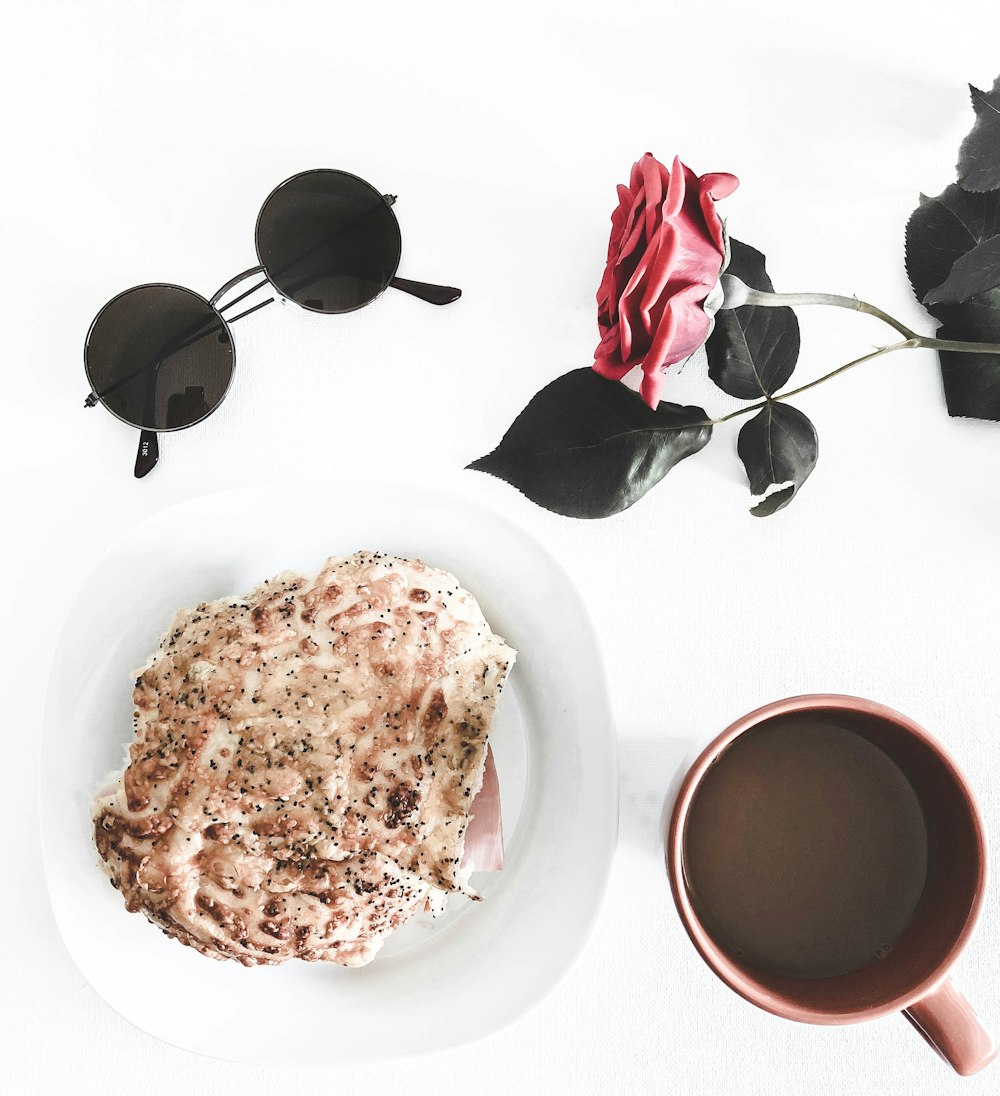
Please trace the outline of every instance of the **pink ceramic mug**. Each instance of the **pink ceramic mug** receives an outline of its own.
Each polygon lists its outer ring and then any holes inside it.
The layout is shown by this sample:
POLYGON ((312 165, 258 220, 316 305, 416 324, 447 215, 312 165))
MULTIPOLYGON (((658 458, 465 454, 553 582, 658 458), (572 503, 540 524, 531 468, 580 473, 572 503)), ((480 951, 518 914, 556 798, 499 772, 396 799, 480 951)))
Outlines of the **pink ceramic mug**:
POLYGON ((997 1050, 972 1009, 950 982, 949 972, 972 932, 982 902, 986 876, 986 849, 980 816, 968 783, 942 748, 916 723, 892 709, 867 700, 837 695, 808 695, 774 702, 737 720, 701 753, 682 781, 671 813, 666 843, 666 858, 674 899, 687 933, 706 962, 727 985, 751 1002, 772 1013, 795 1021, 820 1024, 853 1023, 900 1011, 939 1054, 963 1076, 976 1072, 992 1060, 997 1050), (863 735, 892 759, 910 781, 923 811, 928 840, 927 879, 914 917, 888 955, 843 975, 821 978, 800 978, 769 972, 744 963, 715 940, 698 915, 685 872, 685 841, 693 800, 711 766, 743 733, 785 716, 826 719, 863 735))

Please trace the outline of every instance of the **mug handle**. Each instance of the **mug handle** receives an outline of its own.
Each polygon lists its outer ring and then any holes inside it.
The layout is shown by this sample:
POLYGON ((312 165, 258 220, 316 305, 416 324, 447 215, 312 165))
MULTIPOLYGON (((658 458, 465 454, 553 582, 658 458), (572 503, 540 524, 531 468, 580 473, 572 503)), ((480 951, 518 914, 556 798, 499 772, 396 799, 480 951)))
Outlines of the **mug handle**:
POLYGON ((981 1025, 971 1005, 955 988, 949 978, 906 1010, 902 1013, 934 1050, 961 1075, 967 1076, 975 1073, 991 1062, 997 1053, 997 1048, 988 1032, 981 1025))

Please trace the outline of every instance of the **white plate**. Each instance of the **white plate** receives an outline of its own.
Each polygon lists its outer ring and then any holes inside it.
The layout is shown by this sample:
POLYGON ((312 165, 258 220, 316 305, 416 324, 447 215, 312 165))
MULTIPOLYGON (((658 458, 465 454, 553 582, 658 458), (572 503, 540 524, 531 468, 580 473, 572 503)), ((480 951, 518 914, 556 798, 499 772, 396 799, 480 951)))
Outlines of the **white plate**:
POLYGON ((602 901, 617 834, 617 762, 610 704, 597 641, 580 598, 553 558, 521 530, 491 511, 448 496, 378 484, 300 484, 210 495, 170 509, 136 527, 109 551, 71 610, 54 661, 42 765, 43 841, 48 882, 57 923, 73 959, 93 987, 122 1016, 160 1039, 200 1053, 250 1062, 313 1062, 375 1059, 445 1049, 487 1035, 521 1016, 557 984, 587 940, 602 901), (491 733, 501 785, 507 855, 504 871, 474 877, 486 900, 475 904, 453 897, 443 919, 405 927, 370 966, 357 970, 293 961, 272 969, 214 962, 163 936, 140 915, 130 914, 98 866, 89 826, 89 803, 102 778, 119 764, 132 732, 131 673, 153 650, 177 608, 244 591, 285 568, 315 571, 326 557, 369 548, 421 559, 452 571, 479 600, 492 628, 519 651, 491 733))

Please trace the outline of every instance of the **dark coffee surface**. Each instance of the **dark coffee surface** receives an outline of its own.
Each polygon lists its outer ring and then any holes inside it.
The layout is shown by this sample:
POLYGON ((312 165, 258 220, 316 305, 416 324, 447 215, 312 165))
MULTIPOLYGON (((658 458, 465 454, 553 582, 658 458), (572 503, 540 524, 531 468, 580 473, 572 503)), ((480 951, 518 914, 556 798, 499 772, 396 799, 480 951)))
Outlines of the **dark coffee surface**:
POLYGON ((927 833, 922 807, 907 777, 883 751, 858 733, 825 720, 789 716, 744 733, 712 766, 695 795, 685 831, 685 872, 699 918, 720 945, 743 962, 778 974, 814 978, 847 973, 887 954, 914 916, 925 884, 927 868, 927 833))

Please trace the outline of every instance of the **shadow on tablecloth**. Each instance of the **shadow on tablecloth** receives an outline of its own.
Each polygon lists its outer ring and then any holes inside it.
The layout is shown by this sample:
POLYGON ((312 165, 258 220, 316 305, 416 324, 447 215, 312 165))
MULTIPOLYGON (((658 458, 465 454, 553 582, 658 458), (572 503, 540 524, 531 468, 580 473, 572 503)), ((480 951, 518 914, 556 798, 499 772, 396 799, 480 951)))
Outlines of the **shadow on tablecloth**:
POLYGON ((672 799, 690 757, 693 761, 694 738, 635 736, 624 735, 619 743, 620 787, 620 841, 663 862, 664 808, 668 795, 672 799))

